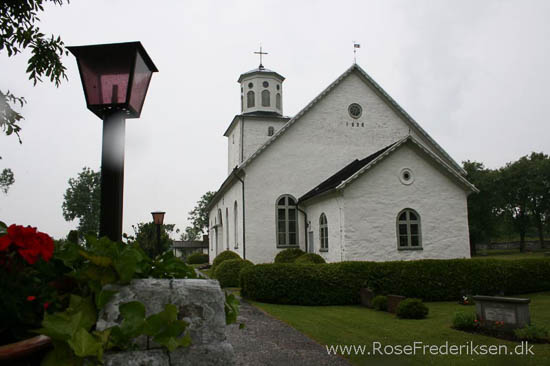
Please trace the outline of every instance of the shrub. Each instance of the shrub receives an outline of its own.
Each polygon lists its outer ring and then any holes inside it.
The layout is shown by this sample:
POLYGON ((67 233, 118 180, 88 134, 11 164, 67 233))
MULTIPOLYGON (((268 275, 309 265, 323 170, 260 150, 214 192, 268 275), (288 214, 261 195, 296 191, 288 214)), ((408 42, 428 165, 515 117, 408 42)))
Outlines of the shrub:
POLYGON ((307 264, 319 264, 326 263, 326 262, 323 257, 317 254, 313 253, 305 253, 297 258, 294 263, 307 264))
POLYGON ((479 259, 427 260, 387 262, 347 262, 323 264, 312 266, 280 263, 257 265, 243 270, 241 283, 242 295, 258 301, 273 303, 304 305, 339 305, 360 303, 360 288, 365 287, 371 288, 376 294, 395 294, 413 298, 420 298, 426 301, 458 301, 466 288, 476 294, 493 295, 501 293, 512 295, 550 290, 550 258, 515 260, 479 259))
POLYGON ((240 271, 248 266, 253 266, 253 263, 247 260, 237 259, 230 259, 225 261, 224 261, 216 267, 215 271, 214 276, 219 282, 222 288, 229 287, 239 287, 239 277, 240 271))
POLYGON ((226 250, 217 255, 213 261, 212 268, 212 274, 215 274, 216 267, 222 263, 224 261, 232 259, 242 259, 238 254, 232 251, 228 250, 226 250))
POLYGON ((422 319, 426 317, 429 311, 428 307, 419 299, 409 298, 400 302, 397 307, 396 314, 398 318, 409 319, 422 319))
POLYGON ((533 341, 541 341, 550 340, 549 336, 549 332, 547 328, 540 326, 533 325, 529 325, 520 329, 516 329, 514 332, 515 336, 520 340, 533 341))
POLYGON ((199 252, 196 252, 189 255, 186 260, 188 264, 202 264, 207 263, 209 262, 209 258, 208 254, 204 254, 199 252))
POLYGON ((305 254, 305 252, 298 248, 288 248, 290 249, 285 249, 278 253, 274 259, 274 263, 294 263, 297 258, 304 254, 305 254))
POLYGON ((388 300, 386 296, 382 295, 376 295, 372 301, 372 307, 377 310, 382 311, 386 311, 387 309, 388 300))
POLYGON ((455 312, 452 323, 452 327, 459 330, 474 330, 477 326, 476 314, 473 312, 455 312))

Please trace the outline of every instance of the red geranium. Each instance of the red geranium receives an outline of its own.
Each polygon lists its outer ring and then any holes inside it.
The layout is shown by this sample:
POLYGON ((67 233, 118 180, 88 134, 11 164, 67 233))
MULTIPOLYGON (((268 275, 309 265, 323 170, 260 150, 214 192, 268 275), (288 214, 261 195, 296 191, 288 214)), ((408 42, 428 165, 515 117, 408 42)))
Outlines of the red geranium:
POLYGON ((0 238, 0 251, 4 251, 8 249, 13 245, 26 262, 33 264, 38 260, 40 256, 46 261, 49 261, 53 253, 54 247, 53 239, 48 235, 42 232, 38 232, 36 228, 22 226, 13 224, 7 228, 7 234, 1 237, 0 238))

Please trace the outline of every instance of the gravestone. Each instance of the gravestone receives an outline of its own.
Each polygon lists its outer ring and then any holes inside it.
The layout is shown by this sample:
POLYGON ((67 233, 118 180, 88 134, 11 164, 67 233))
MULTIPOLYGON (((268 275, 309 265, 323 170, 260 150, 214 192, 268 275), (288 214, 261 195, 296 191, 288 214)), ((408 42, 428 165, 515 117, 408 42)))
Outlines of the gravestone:
POLYGON ((397 295, 387 295, 387 308, 388 312, 392 313, 396 313, 397 306, 398 306, 400 302, 406 299, 406 297, 397 295))
POLYGON ((513 329, 522 328, 530 324, 530 314, 529 307, 530 299, 526 298, 492 297, 494 296, 474 296, 473 298, 476 304, 476 314, 481 326, 488 328, 493 328, 499 326, 508 329, 513 329))
POLYGON ((361 304, 366 307, 372 308, 372 301, 375 296, 374 292, 368 288, 361 288, 360 291, 361 304))
POLYGON ((132 301, 141 301, 145 306, 147 316, 163 311, 166 304, 175 304, 178 309, 178 318, 186 321, 190 325, 186 331, 190 334, 193 343, 188 347, 181 347, 170 353, 155 342, 151 337, 143 336, 138 337, 134 342, 136 350, 124 352, 108 353, 104 356, 106 366, 126 365, 131 366, 153 365, 157 366, 176 366, 199 365, 210 366, 235 364, 233 348, 226 340, 225 331, 226 326, 224 305, 225 299, 220 287, 218 281, 197 279, 137 279, 124 286, 107 285, 104 289, 117 291, 106 305, 100 314, 95 328, 100 331, 115 325, 119 325, 122 320, 119 311, 120 304, 132 301))

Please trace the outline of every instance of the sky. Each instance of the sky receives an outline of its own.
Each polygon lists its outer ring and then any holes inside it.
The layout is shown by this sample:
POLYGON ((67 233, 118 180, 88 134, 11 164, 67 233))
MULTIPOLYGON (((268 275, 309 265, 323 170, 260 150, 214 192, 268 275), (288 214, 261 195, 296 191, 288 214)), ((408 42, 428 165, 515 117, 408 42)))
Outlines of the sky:
MULTIPOLYGON (((227 142, 223 133, 240 107, 239 75, 258 66, 257 50, 261 43, 266 54, 263 64, 286 77, 284 85, 284 114, 293 116, 353 63, 353 42, 361 43, 356 62, 368 73, 458 162, 473 160, 483 162, 488 168, 497 168, 533 151, 550 153, 550 125, 547 111, 550 80, 550 2, 525 0, 507 1, 410 1, 285 1, 175 1, 116 0, 72 1, 62 6, 48 5, 41 17, 41 31, 61 36, 67 46, 132 41, 141 41, 160 72, 153 75, 140 119, 126 120, 124 204, 124 232, 132 234, 131 225, 151 220, 151 210, 166 211, 165 221, 183 230, 188 224, 188 213, 206 191, 217 189, 227 175, 227 142)), ((56 238, 65 237, 78 223, 64 221, 61 207, 69 178, 76 177, 83 167, 100 168, 102 121, 87 109, 75 60, 72 54, 63 58, 69 80, 58 87, 46 81, 34 87, 25 74, 28 53, 9 58, 0 50, 0 90, 26 97, 27 103, 20 111, 24 116, 20 145, 15 137, 0 136, 0 170, 9 166, 15 174, 15 183, 6 195, 0 192, 0 221, 34 226, 56 238)))

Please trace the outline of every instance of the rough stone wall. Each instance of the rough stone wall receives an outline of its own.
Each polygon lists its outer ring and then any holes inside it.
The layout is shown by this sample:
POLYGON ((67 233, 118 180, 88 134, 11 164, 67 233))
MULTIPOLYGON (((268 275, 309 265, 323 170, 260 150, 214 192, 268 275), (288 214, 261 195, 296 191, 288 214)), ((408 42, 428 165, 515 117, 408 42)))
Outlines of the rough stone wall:
POLYGON ((469 258, 469 236, 467 214, 467 192, 432 163, 424 158, 416 147, 406 144, 394 152, 345 188, 344 194, 346 215, 344 256, 346 260, 365 260, 382 261, 395 260, 469 258), (398 250, 396 221, 398 213, 405 208, 411 208, 420 215, 421 222, 422 250, 398 250), (403 168, 408 168, 412 171, 414 182, 409 185, 402 184, 399 178, 403 168))
POLYGON ((101 313, 96 326, 99 331, 120 323, 119 305, 126 302, 137 301, 144 303, 147 316, 163 311, 166 304, 175 304, 179 310, 178 317, 186 321, 190 324, 188 328, 192 341, 191 346, 177 349, 170 353, 144 335, 136 340, 137 351, 111 353, 105 355, 105 364, 109 366, 128 365, 132 366, 143 365, 173 366, 194 365, 234 365, 234 355, 232 346, 226 341, 225 332, 225 322, 224 297, 217 281, 188 279, 160 280, 154 279, 133 280, 128 286, 108 286, 109 289, 114 289, 118 291, 109 302, 101 313))

